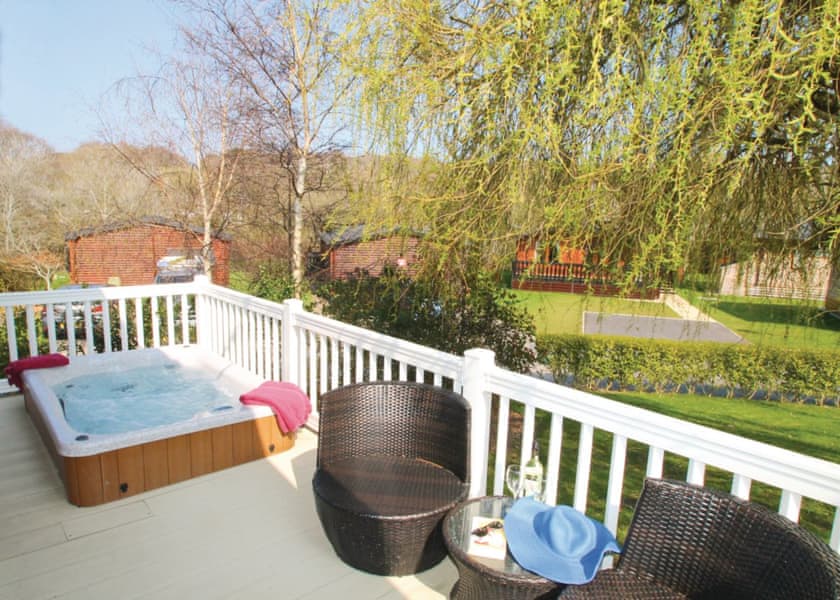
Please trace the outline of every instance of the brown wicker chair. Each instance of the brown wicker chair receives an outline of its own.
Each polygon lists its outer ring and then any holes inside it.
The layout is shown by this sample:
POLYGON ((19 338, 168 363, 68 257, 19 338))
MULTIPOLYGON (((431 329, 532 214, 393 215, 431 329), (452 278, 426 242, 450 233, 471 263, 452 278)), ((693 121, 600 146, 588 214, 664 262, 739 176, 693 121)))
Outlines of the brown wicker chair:
POLYGON ((466 402, 459 394, 429 385, 403 382, 380 382, 350 385, 324 394, 320 400, 320 429, 316 471, 313 481, 316 508, 326 535, 340 558, 355 568, 381 575, 402 575, 415 573, 432 567, 446 556, 440 523, 449 510, 468 496, 470 410, 466 402))
POLYGON ((793 522, 763 507, 727 494, 679 482, 648 479, 639 500, 616 568, 601 571, 592 582, 579 586, 570 586, 559 596, 564 600, 696 598, 722 600, 730 599, 797 600, 837 599, 840 588, 840 559, 826 544, 793 522))

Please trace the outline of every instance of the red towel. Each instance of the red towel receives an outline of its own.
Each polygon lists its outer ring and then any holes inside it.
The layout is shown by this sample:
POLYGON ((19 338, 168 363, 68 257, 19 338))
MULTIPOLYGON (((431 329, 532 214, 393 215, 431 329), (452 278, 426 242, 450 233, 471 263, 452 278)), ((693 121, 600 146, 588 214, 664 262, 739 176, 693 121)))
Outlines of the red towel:
POLYGON ((21 359, 10 362, 4 371, 10 385, 14 385, 22 390, 22 381, 21 376, 23 372, 28 369, 48 368, 50 367, 63 366, 69 364, 69 360, 66 356, 56 353, 48 354, 21 359))
POLYGON ((311 404, 309 398, 297 385, 286 382, 266 381, 256 388, 241 395, 239 400, 243 404, 259 404, 271 407, 276 417, 278 425, 284 434, 295 430, 305 423, 311 411, 311 404))

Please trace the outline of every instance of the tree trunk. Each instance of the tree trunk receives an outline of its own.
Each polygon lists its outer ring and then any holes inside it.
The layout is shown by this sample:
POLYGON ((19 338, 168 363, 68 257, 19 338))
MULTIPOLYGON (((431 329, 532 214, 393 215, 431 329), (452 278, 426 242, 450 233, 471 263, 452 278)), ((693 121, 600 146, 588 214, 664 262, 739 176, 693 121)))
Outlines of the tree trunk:
POLYGON ((295 298, 301 298, 303 274, 302 233, 303 229, 302 198, 305 191, 307 164, 306 155, 302 153, 297 161, 294 185, 295 190, 292 206, 292 233, 291 256, 291 273, 294 286, 294 292, 295 298))
POLYGON ((211 223, 210 219, 205 219, 201 253, 202 263, 204 274, 212 281, 212 272, 213 268, 212 253, 212 239, 211 223))

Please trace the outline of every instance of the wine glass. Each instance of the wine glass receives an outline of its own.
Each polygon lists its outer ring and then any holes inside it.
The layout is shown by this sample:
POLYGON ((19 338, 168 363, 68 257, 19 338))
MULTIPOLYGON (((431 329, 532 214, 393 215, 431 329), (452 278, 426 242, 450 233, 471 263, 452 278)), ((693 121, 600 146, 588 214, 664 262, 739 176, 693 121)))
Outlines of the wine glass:
POLYGON ((505 476, 505 480, 508 487, 512 493, 514 499, 518 499, 522 494, 524 482, 520 466, 517 464, 512 464, 507 466, 505 476))
POLYGON ((545 478, 538 476, 530 476, 526 474, 522 478, 522 496, 531 497, 540 502, 544 502, 545 484, 545 478))

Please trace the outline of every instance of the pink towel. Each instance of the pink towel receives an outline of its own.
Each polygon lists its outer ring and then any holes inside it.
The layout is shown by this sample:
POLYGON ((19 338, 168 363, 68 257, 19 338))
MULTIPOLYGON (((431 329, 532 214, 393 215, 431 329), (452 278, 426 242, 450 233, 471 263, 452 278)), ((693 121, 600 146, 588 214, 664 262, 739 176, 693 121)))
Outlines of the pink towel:
POLYGON ((279 428, 284 434, 295 430, 305 423, 311 411, 311 404, 309 398, 297 385, 286 382, 266 381, 256 388, 241 395, 239 400, 243 404, 257 404, 269 406, 275 414, 279 428))
POLYGON ((69 364, 69 360, 66 356, 56 353, 48 354, 21 359, 10 362, 4 371, 10 385, 14 385, 22 390, 22 380, 21 376, 23 372, 28 369, 48 368, 50 367, 63 366, 69 364))

